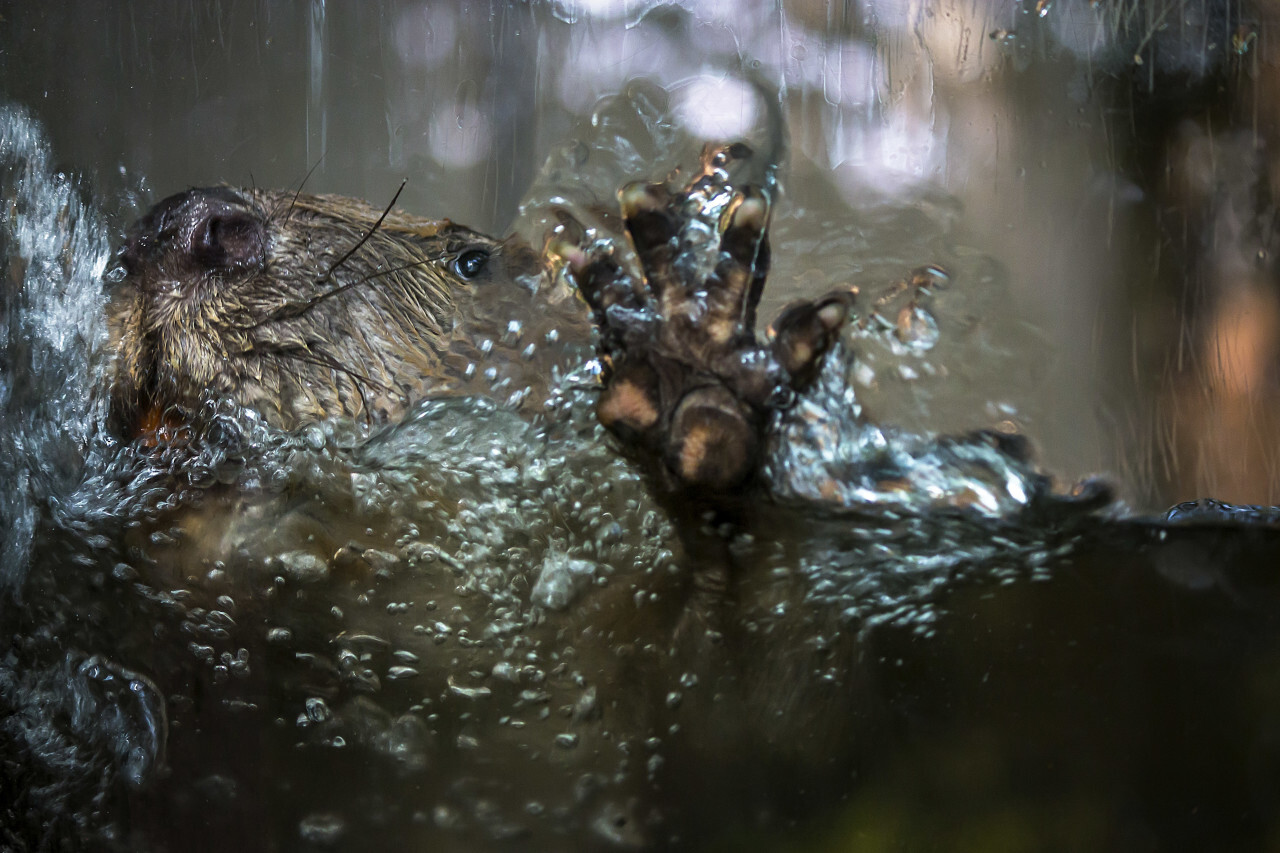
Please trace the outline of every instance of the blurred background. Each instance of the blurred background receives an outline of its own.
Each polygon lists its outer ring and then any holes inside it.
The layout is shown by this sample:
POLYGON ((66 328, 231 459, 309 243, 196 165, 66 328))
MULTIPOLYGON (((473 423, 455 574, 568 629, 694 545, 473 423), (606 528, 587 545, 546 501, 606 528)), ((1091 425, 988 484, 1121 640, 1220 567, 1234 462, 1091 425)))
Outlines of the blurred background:
POLYGON ((400 207, 500 233, 510 228, 548 156, 574 139, 601 133, 601 98, 654 96, 684 150, 652 152, 653 174, 617 174, 616 181, 659 176, 703 139, 734 139, 759 126, 766 110, 743 73, 778 88, 792 139, 775 226, 775 266, 764 316, 788 299, 854 283, 869 297, 925 263, 944 266, 953 285, 935 309, 944 344, 915 361, 869 360, 859 379, 867 418, 942 432, 993 426, 1030 434, 1047 468, 1066 482, 1091 472, 1112 472, 1132 505, 1149 510, 1205 495, 1236 502, 1280 503, 1279 396, 1280 317, 1274 251, 1273 163, 1280 138, 1280 84, 1272 0, 757 0, 325 3, 236 2, 107 4, 82 0, 54 4, 0 3, 0 97, 25 106, 46 126, 57 161, 79 179, 119 232, 149 203, 188 186, 215 183, 299 186, 386 202, 405 180, 400 207))

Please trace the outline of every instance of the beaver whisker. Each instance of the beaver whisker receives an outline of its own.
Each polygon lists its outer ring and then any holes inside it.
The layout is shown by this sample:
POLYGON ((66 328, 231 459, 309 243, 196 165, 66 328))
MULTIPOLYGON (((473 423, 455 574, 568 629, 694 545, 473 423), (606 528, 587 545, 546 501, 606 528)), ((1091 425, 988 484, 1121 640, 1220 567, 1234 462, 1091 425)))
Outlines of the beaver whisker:
POLYGON ((257 348, 259 354, 274 356, 298 361, 321 367, 325 367, 345 375, 352 380, 363 402, 365 397, 361 385, 383 392, 390 393, 394 391, 392 387, 357 371, 343 364, 334 357, 326 353, 294 345, 292 346, 270 346, 257 348))
POLYGON ((404 180, 380 216, 362 238, 358 241, 345 253, 317 280, 317 284, 326 280, 349 259, 376 233, 392 210, 401 193, 407 184, 407 180, 404 180))
MULTIPOLYGON (((323 152, 316 161, 308 170, 299 184, 289 203, 288 207, 284 212, 282 222, 288 222, 303 191, 308 182, 324 158, 323 152)), ((266 223, 271 224, 275 219, 276 215, 280 212, 278 204, 277 207, 270 212, 266 218, 266 223)))
POLYGON ((393 393, 394 389, 389 385, 378 381, 344 366, 331 355, 307 350, 291 354, 294 359, 314 365, 327 366, 351 378, 353 388, 360 400, 361 408, 367 422, 372 422, 372 412, 366 394, 366 386, 373 388, 384 393, 393 393))
MULTIPOLYGON (((243 329, 253 329, 265 324, 293 318, 299 316, 312 308, 321 301, 367 281, 376 276, 369 276, 360 280, 343 285, 309 299, 299 305, 287 304, 271 312, 261 320, 247 326, 239 327, 243 329)), ((329 267, 315 282, 317 286, 325 282, 365 244, 381 227, 407 184, 407 180, 402 182, 383 212, 363 236, 329 267)), ((291 212, 301 191, 301 187, 288 208, 291 212)), ((417 261, 406 268, 419 265, 417 261)))
MULTIPOLYGON (((405 264, 371 273, 361 278, 344 284, 300 302, 288 302, 273 310, 264 317, 252 323, 236 326, 238 330, 248 331, 270 323, 282 321, 299 317, 329 298, 333 297, 382 277, 413 269, 449 257, 457 252, 441 252, 405 264)), ((323 277, 316 282, 323 281, 323 277)))

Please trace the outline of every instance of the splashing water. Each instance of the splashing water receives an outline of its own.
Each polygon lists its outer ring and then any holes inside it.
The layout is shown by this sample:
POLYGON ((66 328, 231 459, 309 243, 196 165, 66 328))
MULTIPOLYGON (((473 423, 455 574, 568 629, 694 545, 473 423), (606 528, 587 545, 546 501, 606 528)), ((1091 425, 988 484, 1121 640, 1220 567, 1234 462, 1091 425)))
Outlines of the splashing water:
POLYGON ((65 492, 79 477, 81 463, 102 411, 101 385, 95 363, 105 339, 101 278, 111 254, 99 214, 83 202, 72 178, 53 170, 48 142, 40 128, 25 111, 0 104, 0 197, 5 205, 0 226, 0 259, 6 274, 0 286, 0 318, 5 328, 0 344, 0 479, 7 484, 0 498, 0 586, 11 590, 20 585, 39 505, 65 492))
MULTIPOLYGON (((0 705, 15 712, 3 735, 53 782, 28 812, 81 839, 116 837, 120 811, 96 809, 94 796, 123 787, 175 827, 210 818, 197 804, 216 799, 218 827, 263 826, 266 837, 334 844, 388 826, 402 838, 495 838, 537 830, 625 842, 644 825, 636 797, 700 753, 699 727, 733 685, 703 645, 744 630, 743 645, 726 644, 770 674, 770 653, 751 638, 784 635, 815 654, 812 687, 772 700, 785 705, 844 679, 832 655, 877 624, 929 634, 943 589, 965 575, 1001 583, 1071 546, 1070 534, 1017 527, 1017 518, 1043 484, 1033 467, 983 440, 940 441, 913 431, 872 425, 852 389, 869 370, 900 377, 946 350, 951 303, 879 301, 836 353, 812 397, 781 417, 768 473, 780 497, 821 500, 823 509, 780 509, 776 519, 730 545, 741 566, 739 618, 722 625, 704 589, 705 568, 594 421, 595 363, 555 375, 550 405, 531 420, 498 401, 477 398, 423 399, 401 422, 379 428, 335 420, 284 434, 251 413, 212 402, 199 431, 157 449, 117 444, 102 435, 106 350, 100 282, 109 254, 99 215, 48 167, 48 144, 24 113, 1 112, 6 199, 7 321, 0 465, 23 488, 5 493, 5 579, 29 604, 12 614, 19 642, 0 666, 0 705), (79 801, 56 782, 70 752, 82 757, 77 773, 99 779, 79 801), (63 705, 92 709, 59 728, 28 710, 63 705), (166 784, 151 784, 167 762, 166 784)), ((689 148, 654 89, 639 85, 601 108, 582 137, 553 156, 521 218, 533 232, 557 205, 596 225, 600 239, 617 240, 597 205, 622 182, 672 167, 689 148)), ((805 254, 818 267, 849 255, 847 233, 805 254)), ((724 198, 703 198, 695 224, 710 233, 724 198)), ((952 280, 965 283, 970 270, 951 263, 952 280)), ((979 359, 989 348, 982 342, 960 354, 979 359)), ((776 167, 766 142, 762 177, 776 167)), ((941 224, 924 240, 946 242, 941 224)))
POLYGON ((1276 644, 1273 509, 1202 502, 1175 507, 1160 524, 1038 514, 1047 480, 1005 441, 1036 437, 1057 471, 1118 468, 1144 508, 1205 494, 1266 503, 1275 485, 1265 395, 1182 392, 1183 355, 1231 339, 1236 308, 1268 330, 1271 260, 1268 166, 1271 5, 1180 0, 953 4, 753 4, 586 0, 466 9, 414 1, 365 17, 324 2, 270 17, 230 4, 84 15, 51 3, 12 7, 6 87, 51 118, 47 135, 22 110, 0 109, 0 246, 5 256, 0 391, 0 832, 92 849, 561 849, 692 846, 728 826, 769 850, 768 826, 795 826, 823 796, 851 803, 829 845, 945 849, 1018 837, 1081 850, 1159 846, 1256 849, 1275 839, 1276 644), (774 200, 774 267, 759 315, 833 288, 859 286, 858 315, 811 394, 777 419, 767 477, 780 503, 762 503, 749 533, 720 543, 735 559, 727 590, 704 571, 715 554, 691 549, 593 423, 591 367, 554 379, 561 393, 542 421, 515 417, 504 399, 424 400, 402 424, 378 430, 334 422, 280 434, 246 412, 216 409, 184 448, 119 448, 98 432, 106 360, 97 274, 106 255, 102 218, 120 192, 106 176, 93 197, 57 170, 46 137, 69 140, 59 156, 79 165, 121 160, 165 187, 214 179, 287 185, 323 156, 311 186, 384 200, 407 173, 406 208, 486 226, 507 220, 541 153, 577 118, 593 114, 571 144, 556 149, 525 207, 522 228, 537 246, 546 209, 562 204, 611 244, 620 238, 606 211, 620 182, 657 179, 690 162, 738 92, 717 69, 754 58, 786 88, 799 157, 774 200), (921 263, 945 269, 948 285, 921 299, 892 285, 921 263), (1248 477, 1196 471, 1207 447, 1248 477), (890 702, 893 726, 863 725, 890 702), (1255 272, 1240 300, 1238 259, 1255 272), (1008 320, 1020 311, 1048 333, 1008 320))
MULTIPOLYGON (((1011 367, 1018 330, 982 317, 1002 295, 1004 282, 989 271, 987 259, 944 246, 952 215, 914 229, 933 238, 926 251, 945 255, 950 272, 938 268, 917 272, 918 281, 893 281, 903 274, 880 261, 873 271, 890 270, 883 282, 868 281, 858 255, 870 252, 829 222, 816 222, 818 210, 794 213, 774 247, 782 268, 771 275, 765 311, 797 296, 808 298, 861 281, 868 284, 862 321, 850 325, 844 346, 832 354, 815 389, 776 421, 766 474, 774 493, 782 498, 835 503, 869 515, 881 510, 904 515, 964 507, 988 518, 1009 517, 1026 507, 1048 483, 1032 464, 1010 453, 992 434, 971 439, 937 440, 940 429, 973 428, 978 393, 990 394, 986 415, 995 415, 1005 433, 1019 433, 1019 412, 1011 402, 1023 390, 1011 367), (999 376, 999 386, 976 386, 971 376, 999 376), (801 273, 787 266, 789 257, 803 257, 809 268, 801 273), (866 420, 861 395, 869 398, 877 423, 866 420), (959 411, 962 419, 940 421, 936 410, 959 411)), ((575 140, 553 153, 522 212, 519 227, 533 238, 549 228, 555 208, 567 208, 603 242, 625 245, 614 220, 601 216, 622 175, 660 177, 681 168, 660 158, 681 151, 687 164, 697 143, 669 118, 668 92, 649 84, 633 83, 623 94, 602 102, 575 140)), ((731 193, 695 194, 687 203, 688 220, 681 235, 682 256, 702 266, 690 275, 697 281, 717 262, 718 226, 731 193)), ((758 149, 733 183, 757 182, 773 197, 785 133, 780 114, 761 109, 769 118, 752 132, 758 149)))

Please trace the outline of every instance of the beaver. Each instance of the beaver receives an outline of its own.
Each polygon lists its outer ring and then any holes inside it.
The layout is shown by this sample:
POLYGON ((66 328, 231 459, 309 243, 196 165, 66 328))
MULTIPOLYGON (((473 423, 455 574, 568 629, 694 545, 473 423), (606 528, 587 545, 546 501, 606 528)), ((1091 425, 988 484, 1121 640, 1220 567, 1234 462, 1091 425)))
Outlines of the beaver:
MULTIPOLYGON (((768 505, 734 541, 695 513, 673 519, 710 532, 662 559, 618 567, 619 536, 602 508, 641 538, 662 539, 616 466, 601 470, 561 508, 545 473, 498 477, 476 487, 504 494, 439 502, 415 481, 400 490, 417 517, 398 522, 385 502, 359 500, 380 483, 356 453, 335 460, 324 440, 295 479, 244 498, 211 484, 200 501, 96 525, 70 561, 58 550, 44 607, 9 608, 47 636, 55 662, 40 670, 26 648, 2 676, 33 672, 51 686, 32 695, 0 683, 0 702, 20 707, 0 737, 21 724, 50 785, 7 757, 5 790, 37 840, 86 815, 108 821, 120 848, 288 849, 323 844, 358 850, 417 843, 435 849, 676 847, 723 839, 728 827, 786 826, 836 798, 853 797, 852 821, 897 840, 908 830, 878 823, 878 814, 909 815, 928 839, 971 837, 997 807, 1038 817, 1057 807, 1096 834, 1121 825, 1158 838, 1219 837, 1249 800, 1251 777, 1221 756, 1249 754, 1251 768, 1276 766, 1270 725, 1278 641, 1275 531, 1177 527, 1087 518, 977 522, 953 514, 862 520, 768 505), (53 726, 93 735, 76 754, 120 765, 138 780, 109 802, 86 772, 84 807, 67 818, 63 804, 74 782, 40 736, 53 726), (241 530, 193 540, 191 519, 214 525, 220 506, 241 530), (336 471, 348 502, 337 505, 312 484, 336 471), (551 580, 589 589, 577 598, 548 594, 551 580), (57 799, 42 813, 22 799, 46 790, 57 799), (728 554, 733 572, 706 571, 728 554), (69 647, 100 653, 81 662, 69 647), (541 513, 557 525, 526 525, 541 513)), ((768 193, 727 189, 714 158, 688 187, 629 186, 619 199, 632 255, 565 218, 542 259, 520 244, 344 199, 223 188, 189 191, 159 204, 126 241, 111 312, 116 353, 113 416, 122 433, 163 444, 164 426, 199 418, 207 401, 227 397, 287 431, 315 419, 397 420, 415 395, 490 393, 521 406, 538 398, 537 372, 593 322, 607 366, 596 415, 657 474, 648 482, 711 490, 716 504, 757 457, 767 415, 806 383, 847 306, 847 297, 799 305, 763 342, 749 332, 767 264, 768 193), (695 225, 717 236, 709 264, 691 263, 687 232, 695 225), (727 198, 699 223, 686 217, 690 196, 727 198), (397 245, 359 259, 381 237, 397 245), (586 306, 560 286, 576 281, 586 306)), ((1250 838, 1272 833, 1275 811, 1264 805, 1239 831, 1250 838)), ((127 465, 87 484, 86 490, 138 480, 127 465)), ((420 475, 457 491, 459 480, 427 465, 420 475)), ((1127 834, 1082 844, 1122 850, 1127 834)), ((439 433, 489 427, 477 418, 439 433)))
POLYGON ((415 219, 393 209, 379 211, 356 199, 265 190, 218 187, 190 190, 165 198, 141 219, 119 254, 122 280, 109 308, 116 364, 112 395, 113 418, 119 431, 134 435, 192 415, 210 398, 224 398, 261 413, 274 426, 288 430, 311 421, 340 416, 378 420, 392 419, 425 392, 507 391, 517 400, 545 386, 546 365, 539 362, 538 315, 546 321, 544 336, 554 342, 564 328, 583 333, 581 311, 555 311, 564 300, 543 297, 530 330, 526 304, 535 298, 540 267, 532 250, 519 242, 498 240, 446 220, 415 219), (506 342, 507 358, 492 361, 504 375, 477 369, 492 346, 506 342))
POLYGON ((344 197, 225 187, 193 189, 163 199, 141 219, 119 253, 121 279, 109 311, 115 367, 110 406, 115 429, 131 438, 183 423, 213 398, 258 411, 271 425, 285 429, 340 415, 372 421, 392 420, 423 395, 489 393, 517 406, 546 398, 552 369, 568 347, 587 340, 587 315, 566 285, 576 283, 590 306, 608 368, 599 419, 630 447, 655 460, 667 486, 726 490, 748 479, 756 468, 765 415, 810 381, 845 319, 851 298, 848 290, 790 307, 776 321, 767 345, 755 338, 754 317, 768 267, 768 195, 758 187, 732 188, 729 167, 751 155, 742 144, 705 150, 700 171, 675 192, 664 184, 634 184, 621 194, 623 221, 642 268, 641 277, 629 276, 610 247, 578 248, 586 234, 564 214, 546 263, 521 240, 492 238, 450 221, 415 218, 389 206, 381 212, 364 202, 344 197), (690 264, 682 200, 727 189, 719 247, 705 281, 686 281, 690 264))
MULTIPOLYGON (((225 187, 191 189, 163 200, 141 219, 123 244, 109 315, 114 356, 110 414, 115 431, 147 448, 173 449, 180 426, 202 420, 211 402, 229 400, 282 431, 343 418, 393 428, 421 399, 481 395, 528 415, 548 396, 556 370, 589 353, 593 332, 605 366, 595 414, 641 466, 663 499, 723 502, 757 470, 768 414, 809 381, 847 314, 848 292, 794 306, 763 340, 753 332, 755 308, 768 267, 768 190, 732 186, 731 160, 747 156, 741 148, 706 152, 701 168, 682 186, 633 184, 620 195, 621 220, 635 265, 615 241, 596 239, 564 213, 542 254, 517 239, 495 239, 446 220, 428 220, 343 197, 225 187), (710 265, 690 264, 688 198, 714 195, 710 265)), ((307 736, 323 743, 333 732, 378 751, 383 740, 434 769, 427 803, 461 802, 481 826, 508 822, 652 844, 676 834, 675 809, 654 794, 660 758, 679 779, 704 760, 705 728, 772 726, 773 703, 744 722, 711 712, 725 690, 751 692, 755 677, 679 699, 701 676, 718 685, 719 658, 702 655, 721 636, 716 604, 724 599, 724 550, 691 543, 687 571, 673 571, 686 552, 616 468, 580 456, 558 468, 588 473, 538 538, 498 527, 470 536, 482 502, 429 464, 420 478, 444 484, 403 487, 409 522, 346 495, 325 493, 300 471, 300 487, 272 492, 214 488, 122 535, 125 553, 145 556, 144 578, 156 589, 186 589, 185 612, 229 614, 237 629, 182 624, 212 662, 226 645, 247 704, 289 710, 329 703, 307 736), (547 817, 522 813, 534 791, 547 799, 547 817), (480 809, 463 785, 479 775, 487 805, 480 809), (618 764, 619 751, 658 750, 663 754, 618 764), (619 521, 584 517, 575 500, 619 521), (479 820, 498 804, 502 820, 479 820)), ((220 711, 177 705, 174 750, 198 749, 217 732, 220 711)), ((557 495, 533 475, 503 478, 514 518, 538 517, 557 495)), ((185 640, 172 651, 156 643, 120 656, 141 656, 159 683, 182 682, 191 666, 185 640)), ((262 758, 227 748, 210 765, 244 761, 230 777, 255 786, 262 758)), ((250 812, 279 796, 265 783, 236 801, 250 812)), ((814 704, 803 718, 843 718, 843 703, 814 704)), ((173 775, 207 772, 203 763, 172 759, 173 775)), ((338 481, 366 476, 341 459, 338 481)), ((702 521, 667 504, 678 526, 702 521)), ((816 740, 794 760, 815 764, 816 740)), ((288 820, 254 813, 245 825, 288 820)), ((158 810, 182 809, 157 792, 158 810)), ((810 691, 787 691, 785 705, 810 691)))

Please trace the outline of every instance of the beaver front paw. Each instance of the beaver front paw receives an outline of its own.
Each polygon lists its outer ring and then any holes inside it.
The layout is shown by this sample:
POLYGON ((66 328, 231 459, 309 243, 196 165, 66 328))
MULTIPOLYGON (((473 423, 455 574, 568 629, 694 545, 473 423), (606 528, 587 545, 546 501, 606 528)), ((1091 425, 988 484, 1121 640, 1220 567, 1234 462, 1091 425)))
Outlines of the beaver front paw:
POLYGON ((565 212, 548 248, 592 308, 605 366, 604 389, 597 407, 598 419, 631 449, 650 460, 666 488, 722 492, 744 486, 757 470, 770 411, 787 406, 814 377, 852 307, 853 291, 840 292, 785 308, 762 343, 754 333, 755 315, 769 265, 768 228, 770 203, 769 190, 749 183, 735 188, 729 179, 732 166, 751 155, 745 145, 736 145, 704 151, 701 170, 687 184, 631 184, 618 193, 623 221, 640 269, 630 272, 612 240, 592 235, 565 212))

